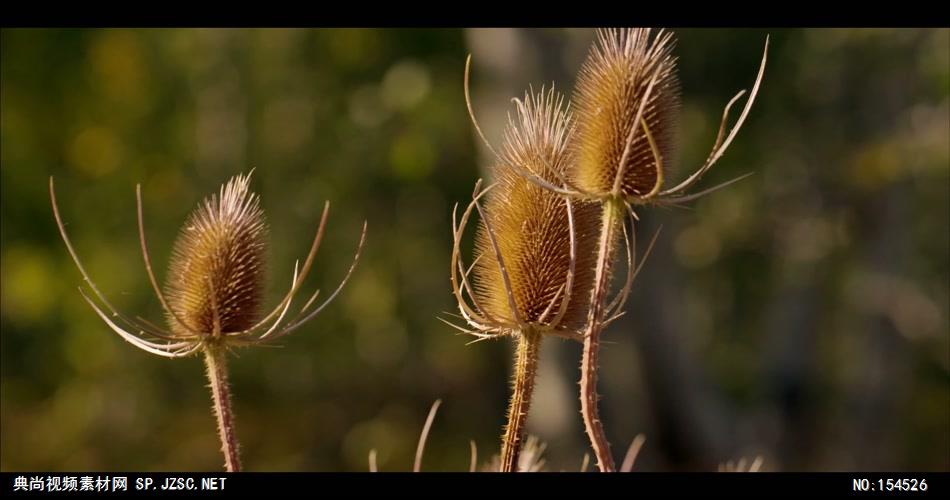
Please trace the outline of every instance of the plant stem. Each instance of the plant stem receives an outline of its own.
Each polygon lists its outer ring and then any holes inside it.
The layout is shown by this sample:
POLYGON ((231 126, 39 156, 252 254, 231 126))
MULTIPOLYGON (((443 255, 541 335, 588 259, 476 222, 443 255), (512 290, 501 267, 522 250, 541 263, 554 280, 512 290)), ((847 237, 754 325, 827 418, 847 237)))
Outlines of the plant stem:
POLYGON ((528 329, 518 335, 519 340, 517 350, 515 366, 515 375, 513 383, 513 391, 510 402, 506 430, 503 438, 501 458, 501 472, 516 472, 525 432, 524 428, 527 418, 537 370, 538 356, 541 339, 541 333, 528 329))
POLYGON ((219 433, 222 444, 222 449, 225 459, 225 467, 227 472, 241 472, 241 466, 238 448, 238 444, 234 428, 234 418, 231 403, 231 397, 228 381, 226 361, 226 351, 221 346, 209 345, 204 348, 207 371, 219 433))
POLYGON ((604 308, 610 283, 610 267, 618 234, 619 223, 622 223, 622 205, 619 200, 611 199, 603 203, 601 229, 594 285, 591 295, 591 303, 587 327, 585 331, 580 383, 581 397, 581 410, 586 430, 596 457, 601 472, 615 472, 615 466, 599 415, 597 404, 599 397, 596 390, 600 336, 603 328, 604 316, 604 308))

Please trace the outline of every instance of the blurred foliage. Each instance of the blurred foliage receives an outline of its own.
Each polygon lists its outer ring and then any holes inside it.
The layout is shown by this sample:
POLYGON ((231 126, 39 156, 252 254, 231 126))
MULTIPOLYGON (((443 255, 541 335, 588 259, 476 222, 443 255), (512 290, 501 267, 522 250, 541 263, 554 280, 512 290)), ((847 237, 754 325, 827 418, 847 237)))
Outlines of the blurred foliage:
MULTIPOLYGON (((164 361, 128 346, 99 321, 75 290, 81 281, 57 233, 49 205, 47 178, 53 174, 66 225, 92 277, 120 310, 158 320, 162 315, 144 273, 136 235, 134 185, 142 183, 150 251, 161 275, 179 226, 196 204, 231 176, 256 167, 253 182, 271 224, 270 304, 290 284, 295 259, 304 257, 325 199, 331 202, 328 231, 306 290, 332 288, 343 277, 364 219, 370 223, 365 256, 344 293, 315 320, 276 347, 239 350, 232 365, 238 432, 248 470, 367 470, 367 451, 377 449, 380 470, 408 470, 428 406, 439 397, 444 401, 427 446, 424 470, 467 470, 469 438, 477 441, 482 459, 497 448, 508 392, 508 342, 467 344, 435 316, 455 309, 448 282, 451 208, 470 195, 480 162, 461 90, 467 35, 459 30, 272 30, 3 30, 0 36, 0 224, 2 291, 0 295, 0 470, 217 470, 222 462, 200 359, 164 361)), ((677 351, 720 417, 710 424, 718 462, 762 454, 766 470, 950 469, 950 261, 950 29, 931 30, 788 30, 774 31, 763 89, 743 131, 705 185, 753 170, 754 176, 681 210, 644 210, 645 229, 664 223, 658 248, 635 287, 628 316, 609 331, 602 378, 607 427, 617 455, 639 431, 648 436, 640 461, 647 471, 695 467, 664 434, 695 432, 666 418, 662 398, 650 393, 651 350, 640 342, 654 311, 675 311, 677 351)), ((753 79, 765 33, 759 30, 685 30, 677 43, 683 92, 680 175, 705 157, 725 101, 753 79)), ((587 448, 575 403, 576 357, 562 356, 551 392, 561 395, 541 400, 531 425, 547 441, 553 469, 577 468, 587 448)), ((575 40, 562 64, 576 70, 590 40, 590 30, 541 30, 548 36, 575 40)), ((542 80, 508 83, 520 88, 542 80)))

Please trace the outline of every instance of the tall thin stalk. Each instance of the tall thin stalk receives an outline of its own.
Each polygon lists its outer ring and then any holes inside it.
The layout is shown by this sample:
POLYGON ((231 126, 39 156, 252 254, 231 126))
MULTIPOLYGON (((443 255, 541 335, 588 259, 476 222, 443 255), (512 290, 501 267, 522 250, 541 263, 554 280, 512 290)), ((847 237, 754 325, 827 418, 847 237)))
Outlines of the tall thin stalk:
POLYGON ((501 457, 501 472, 517 472, 519 459, 525 434, 525 427, 536 377, 541 334, 531 329, 527 329, 518 336, 518 342, 513 383, 513 390, 508 411, 508 421, 503 439, 501 457))
MULTIPOLYGON (((512 336, 518 337, 512 394, 502 446, 499 470, 506 472, 518 471, 519 455, 524 444, 525 429, 537 368, 540 337, 550 335, 579 341, 588 316, 587 299, 593 280, 598 204, 585 201, 575 202, 532 182, 519 172, 535 172, 547 181, 562 178, 571 160, 567 147, 574 126, 562 97, 552 89, 542 90, 526 92, 524 99, 514 99, 518 113, 511 118, 497 163, 492 167, 494 183, 483 191, 478 181, 471 202, 458 219, 453 212, 453 246, 450 275, 460 314, 470 327, 453 326, 482 340, 512 336), (477 256, 470 266, 463 264, 460 252, 460 240, 472 213, 478 213, 480 220, 475 242, 477 256)), ((467 88, 468 63, 466 69, 466 101, 472 110, 467 88)), ((481 135, 473 113, 472 121, 481 135)))
POLYGON ((241 472, 241 465, 239 451, 239 444, 236 436, 226 360, 226 350, 219 346, 208 345, 204 349, 204 356, 212 397, 214 410, 217 420, 219 435, 225 460, 225 467, 228 472, 241 472))
POLYGON ((584 345, 582 357, 580 388, 581 410, 586 432, 590 440, 601 472, 615 471, 615 466, 599 415, 597 403, 599 398, 596 387, 600 341, 600 336, 604 326, 605 304, 610 283, 610 269, 619 228, 623 220, 623 209, 621 200, 611 199, 602 204, 602 213, 599 244, 587 327, 584 333, 584 345))

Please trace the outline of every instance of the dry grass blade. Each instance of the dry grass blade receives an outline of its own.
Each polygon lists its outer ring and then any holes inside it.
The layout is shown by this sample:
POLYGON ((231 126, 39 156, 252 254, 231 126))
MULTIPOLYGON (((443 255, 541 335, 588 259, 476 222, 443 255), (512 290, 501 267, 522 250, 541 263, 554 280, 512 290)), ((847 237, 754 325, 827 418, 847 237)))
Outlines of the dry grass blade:
POLYGON ((378 472, 377 461, 377 449, 371 449, 368 456, 368 461, 369 471, 374 473, 378 472))
POLYGON ((438 409, 441 403, 441 399, 435 401, 430 409, 419 439, 416 451, 414 464, 413 468, 413 472, 421 472, 421 467, 422 459, 428 435, 438 409))
POLYGON ((469 472, 476 472, 477 466, 477 448, 476 444, 474 440, 470 440, 470 461, 469 472))
POLYGON ((645 436, 642 434, 638 434, 632 441, 626 453, 619 471, 622 472, 628 472, 632 471, 635 462, 642 447, 645 442, 645 436))

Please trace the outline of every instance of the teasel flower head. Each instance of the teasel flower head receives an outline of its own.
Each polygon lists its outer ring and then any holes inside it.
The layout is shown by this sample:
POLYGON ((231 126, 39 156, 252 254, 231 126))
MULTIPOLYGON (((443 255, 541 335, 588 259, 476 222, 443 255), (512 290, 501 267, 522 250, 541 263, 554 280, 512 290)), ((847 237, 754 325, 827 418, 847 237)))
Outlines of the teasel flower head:
POLYGON ((259 197, 248 190, 248 177, 238 176, 223 187, 219 196, 213 195, 192 213, 182 229, 174 246, 166 287, 168 303, 167 321, 175 335, 186 336, 192 331, 209 332, 213 335, 249 329, 258 320, 264 285, 264 263, 267 229, 263 212, 259 205, 259 197))
POLYGON ((341 282, 325 301, 314 307, 319 289, 303 304, 292 319, 285 319, 312 266, 326 226, 330 202, 325 204, 319 226, 302 268, 295 264, 293 278, 289 291, 270 313, 262 315, 267 227, 258 195, 249 190, 249 174, 235 176, 215 194, 204 200, 188 218, 174 246, 165 291, 160 288, 152 267, 145 236, 141 186, 136 190, 140 244, 147 275, 166 316, 168 328, 164 329, 144 319, 133 319, 119 312, 99 290, 84 268, 66 232, 57 204, 52 177, 49 186, 54 216, 67 248, 92 294, 80 286, 82 296, 106 324, 128 342, 148 352, 170 358, 188 356, 209 345, 224 347, 254 345, 275 340, 295 330, 314 317, 339 294, 355 268, 365 239, 365 224, 353 261, 341 282))
MULTIPOLYGON (((577 199, 552 186, 564 182, 575 161, 571 146, 576 130, 569 104, 553 88, 536 93, 530 89, 522 99, 513 99, 516 109, 505 130, 503 146, 497 151, 484 136, 473 111, 468 83, 471 60, 466 62, 465 95, 469 113, 475 129, 495 158, 491 171, 495 183, 483 190, 479 181, 476 185, 472 200, 457 222, 453 211, 453 246, 451 280, 461 316, 472 329, 455 327, 482 340, 511 334, 528 328, 547 334, 581 340, 579 332, 587 325, 596 264, 600 211, 599 203, 593 199, 577 199), (461 240, 469 219, 475 211, 481 218, 475 241, 476 258, 468 267, 464 266, 460 250, 461 240)), ((634 232, 623 230, 627 264, 627 275, 624 287, 610 303, 610 311, 619 311, 640 268, 636 264, 634 232)))
POLYGON ((671 187, 666 184, 676 152, 675 133, 679 103, 679 84, 676 72, 676 59, 672 54, 674 43, 672 33, 661 30, 653 36, 649 28, 598 29, 594 44, 580 71, 573 98, 577 129, 570 146, 576 159, 560 182, 550 182, 531 172, 525 172, 533 182, 576 199, 619 200, 629 205, 654 204, 668 205, 687 202, 737 181, 744 176, 697 193, 687 192, 720 158, 734 139, 745 120, 759 90, 766 62, 768 37, 757 77, 743 109, 735 124, 726 132, 730 109, 746 92, 742 90, 730 100, 725 107, 716 140, 705 162, 682 182, 671 187))
POLYGON ((518 173, 528 169, 550 182, 557 182, 572 160, 568 145, 573 129, 571 117, 562 97, 553 89, 526 93, 524 100, 514 99, 517 108, 505 131, 503 145, 491 170, 494 183, 484 190, 478 182, 471 202, 456 223, 453 213, 454 240, 451 276, 454 290, 463 317, 473 329, 467 331, 481 338, 509 335, 528 329, 575 339, 587 316, 586 296, 590 293, 598 211, 595 204, 584 201, 576 202, 533 183, 518 173), (461 240, 473 212, 479 213, 480 222, 475 235, 475 258, 467 269, 459 252, 461 240))
POLYGON ((578 119, 578 129, 574 144, 577 160, 570 176, 578 188, 593 193, 609 193, 616 189, 624 197, 647 197, 653 195, 662 183, 664 165, 659 162, 660 157, 669 166, 674 149, 674 134, 679 103, 679 89, 674 58, 671 53, 674 43, 671 33, 665 33, 651 41, 648 30, 608 30, 597 31, 597 41, 579 73, 573 102, 578 119), (645 132, 649 132, 658 154, 654 154, 645 132))

